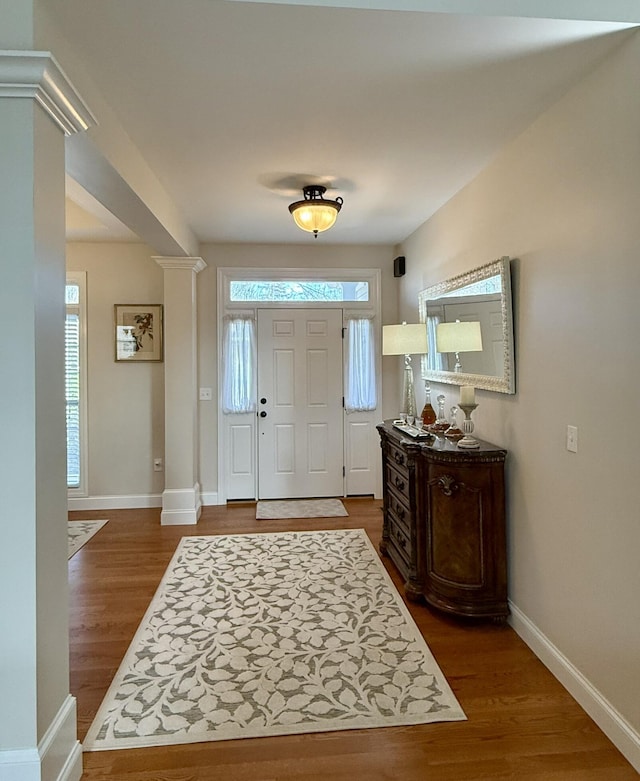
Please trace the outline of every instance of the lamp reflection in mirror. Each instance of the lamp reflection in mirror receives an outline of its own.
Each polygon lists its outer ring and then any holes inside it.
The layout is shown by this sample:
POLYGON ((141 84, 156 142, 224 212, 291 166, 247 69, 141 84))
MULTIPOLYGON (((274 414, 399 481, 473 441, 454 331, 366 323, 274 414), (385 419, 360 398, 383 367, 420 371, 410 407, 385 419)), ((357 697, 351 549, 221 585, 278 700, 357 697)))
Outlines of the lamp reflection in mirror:
POLYGON ((403 378, 402 402, 401 411, 407 415, 416 417, 417 413, 411 358, 411 354, 426 354, 428 349, 427 334, 425 323, 411 324, 404 322, 402 324, 383 326, 383 332, 382 355, 405 355, 403 378))
POLYGON ((462 367, 458 353, 465 352, 481 352, 483 348, 480 322, 476 321, 464 322, 457 320, 451 323, 438 323, 436 331, 436 350, 441 353, 455 353, 455 372, 462 372, 462 367))

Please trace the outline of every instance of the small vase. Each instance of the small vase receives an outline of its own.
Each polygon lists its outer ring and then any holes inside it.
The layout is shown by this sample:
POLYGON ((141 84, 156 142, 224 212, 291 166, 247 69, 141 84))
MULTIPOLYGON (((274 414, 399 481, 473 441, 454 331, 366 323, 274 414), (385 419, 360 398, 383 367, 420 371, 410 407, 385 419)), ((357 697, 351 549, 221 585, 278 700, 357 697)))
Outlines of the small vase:
POLYGON ((431 429, 438 435, 442 435, 449 427, 449 423, 446 418, 444 410, 445 398, 444 394, 437 397, 438 407, 438 412, 436 420, 431 429))
POLYGON ((462 439, 464 435, 461 429, 457 425, 457 406, 452 406, 450 413, 450 425, 444 433, 445 437, 454 441, 462 439))
POLYGON ((430 429, 436 420, 436 414, 431 402, 431 396, 430 387, 428 381, 425 381, 425 403, 421 415, 423 426, 425 428, 430 429))

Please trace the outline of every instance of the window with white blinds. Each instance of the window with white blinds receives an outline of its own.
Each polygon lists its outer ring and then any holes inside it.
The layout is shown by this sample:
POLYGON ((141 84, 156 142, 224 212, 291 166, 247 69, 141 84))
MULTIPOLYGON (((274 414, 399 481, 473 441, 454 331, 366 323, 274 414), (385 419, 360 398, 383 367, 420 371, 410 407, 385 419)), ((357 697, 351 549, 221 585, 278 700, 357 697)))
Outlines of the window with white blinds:
POLYGON ((67 487, 75 494, 84 495, 86 480, 86 410, 85 383, 86 361, 85 328, 85 274, 81 273, 68 273, 65 291, 66 314, 65 325, 65 377, 67 456, 67 487))

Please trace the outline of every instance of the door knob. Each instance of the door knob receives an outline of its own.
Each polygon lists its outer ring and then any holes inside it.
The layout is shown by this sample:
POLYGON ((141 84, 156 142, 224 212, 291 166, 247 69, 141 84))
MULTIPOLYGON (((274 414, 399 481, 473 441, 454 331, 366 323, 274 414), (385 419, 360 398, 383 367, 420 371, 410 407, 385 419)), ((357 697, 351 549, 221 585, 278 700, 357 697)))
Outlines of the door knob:
POLYGON ((267 417, 267 412, 265 411, 261 411, 260 413, 260 417, 263 418, 267 417))
POLYGON ((267 403, 267 399, 263 397, 260 399, 260 403, 262 404, 266 404, 267 403))

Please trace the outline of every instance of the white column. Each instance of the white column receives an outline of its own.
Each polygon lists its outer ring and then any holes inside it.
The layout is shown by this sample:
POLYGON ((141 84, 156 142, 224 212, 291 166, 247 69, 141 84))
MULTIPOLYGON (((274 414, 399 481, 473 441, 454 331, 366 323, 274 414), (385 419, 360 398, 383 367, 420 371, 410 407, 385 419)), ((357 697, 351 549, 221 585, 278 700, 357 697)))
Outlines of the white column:
MULTIPOLYGON (((0 328, 0 364, 2 375, 0 390, 0 608, 0 778, 15 781, 46 781, 79 779, 82 771, 81 747, 77 740, 75 700, 69 693, 66 449, 64 378, 65 199, 64 137, 92 125, 92 116, 49 52, 0 51, 0 328)), ((29 4, 23 1, 14 4, 14 23, 29 4)))
POLYGON ((198 456, 197 332, 196 276, 207 264, 199 257, 155 257, 156 262, 164 269, 164 352, 165 386, 165 486, 161 519, 162 525, 197 524, 201 509, 198 456))

